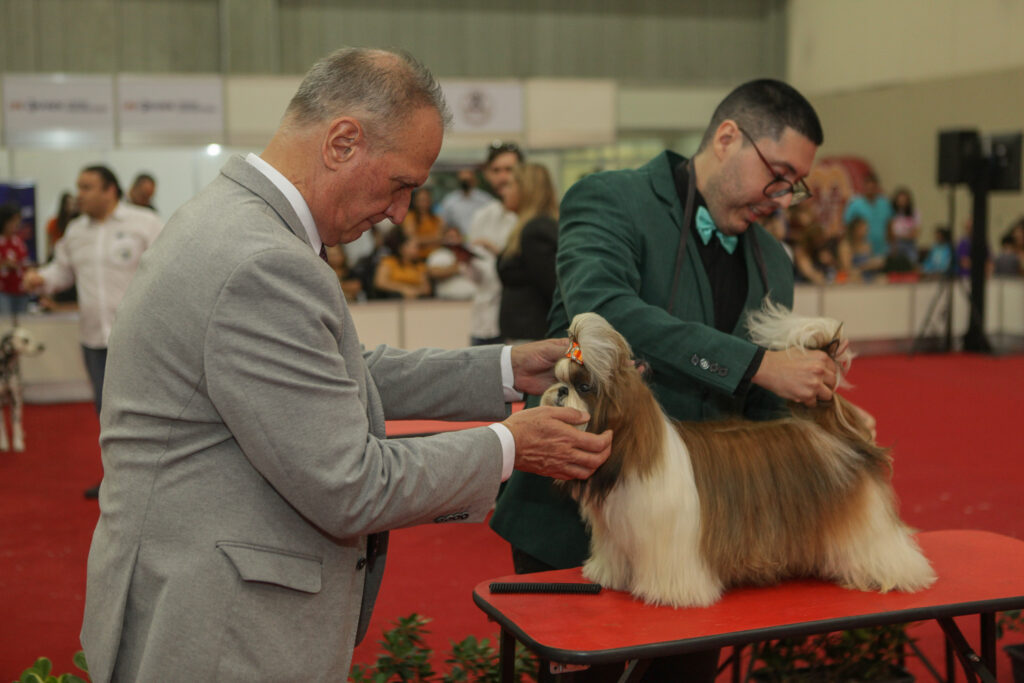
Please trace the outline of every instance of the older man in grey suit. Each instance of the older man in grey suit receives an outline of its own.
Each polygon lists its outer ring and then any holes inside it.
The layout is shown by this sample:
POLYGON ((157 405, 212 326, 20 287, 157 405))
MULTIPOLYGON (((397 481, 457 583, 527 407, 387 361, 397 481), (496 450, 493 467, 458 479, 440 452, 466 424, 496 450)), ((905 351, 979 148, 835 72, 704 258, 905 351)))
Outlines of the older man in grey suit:
POLYGON ((412 189, 424 182, 439 151, 447 109, 433 76, 411 58, 382 51, 344 49, 314 65, 290 104, 278 131, 262 155, 232 159, 210 185, 175 215, 143 262, 122 305, 111 337, 101 437, 105 475, 100 494, 101 515, 90 550, 83 641, 93 681, 344 681, 353 648, 363 635, 383 569, 387 529, 417 524, 483 519, 512 467, 563 478, 586 477, 607 457, 611 435, 585 434, 574 427, 587 417, 573 410, 546 408, 508 415, 507 402, 517 391, 537 392, 550 381, 550 367, 565 347, 560 341, 459 351, 362 350, 336 276, 317 256, 323 246, 351 240, 385 217, 401 224, 412 189), (501 424, 424 438, 384 440, 384 419, 415 417, 502 420, 501 424))

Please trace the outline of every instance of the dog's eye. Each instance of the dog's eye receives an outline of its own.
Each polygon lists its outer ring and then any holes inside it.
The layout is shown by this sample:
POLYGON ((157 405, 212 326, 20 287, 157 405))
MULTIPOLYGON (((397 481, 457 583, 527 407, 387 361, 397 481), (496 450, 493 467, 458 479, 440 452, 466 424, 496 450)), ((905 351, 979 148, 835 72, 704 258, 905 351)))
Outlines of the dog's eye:
POLYGON ((585 383, 581 383, 576 386, 578 393, 591 393, 593 390, 590 384, 585 383))

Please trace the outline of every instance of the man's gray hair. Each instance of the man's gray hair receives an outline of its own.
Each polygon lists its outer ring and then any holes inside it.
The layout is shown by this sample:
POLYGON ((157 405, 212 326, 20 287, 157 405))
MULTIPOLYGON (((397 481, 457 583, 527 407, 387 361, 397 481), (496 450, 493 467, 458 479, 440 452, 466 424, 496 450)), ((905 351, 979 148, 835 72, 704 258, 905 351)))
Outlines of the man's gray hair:
POLYGON ((307 73, 287 108, 284 119, 287 125, 304 126, 348 115, 359 119, 369 139, 385 148, 392 148, 398 141, 399 129, 411 113, 422 107, 431 107, 436 110, 446 128, 451 124, 451 114, 439 84, 426 66, 406 52, 347 47, 339 49, 318 61, 307 73))

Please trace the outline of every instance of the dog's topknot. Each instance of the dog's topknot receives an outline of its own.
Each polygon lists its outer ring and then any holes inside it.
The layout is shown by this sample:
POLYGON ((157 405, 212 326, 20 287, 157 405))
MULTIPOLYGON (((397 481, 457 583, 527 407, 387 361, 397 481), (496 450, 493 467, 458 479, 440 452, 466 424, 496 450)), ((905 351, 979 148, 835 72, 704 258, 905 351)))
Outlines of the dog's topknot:
POLYGON ((831 318, 803 316, 793 313, 783 305, 777 304, 766 297, 760 310, 749 313, 747 323, 751 341, 755 344, 770 350, 800 350, 804 349, 823 350, 833 357, 839 368, 847 368, 854 357, 848 348, 838 358, 830 347, 841 338, 842 323, 831 318))
POLYGON ((594 313, 581 313, 574 317, 569 328, 569 337, 578 343, 581 349, 583 365, 590 371, 591 376, 604 383, 610 380, 614 371, 618 368, 627 364, 632 354, 628 344, 603 317, 594 313))

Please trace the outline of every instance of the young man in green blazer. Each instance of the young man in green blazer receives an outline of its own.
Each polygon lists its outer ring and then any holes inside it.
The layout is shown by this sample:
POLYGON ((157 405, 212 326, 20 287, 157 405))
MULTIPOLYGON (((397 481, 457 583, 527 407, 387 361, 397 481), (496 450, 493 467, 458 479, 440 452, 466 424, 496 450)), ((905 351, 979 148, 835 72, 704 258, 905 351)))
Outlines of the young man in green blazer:
MULTIPOLYGON (((694 421, 736 414, 762 420, 776 414, 785 399, 811 403, 830 398, 837 378, 832 363, 822 351, 798 357, 757 348, 747 337, 744 312, 758 308, 765 295, 790 308, 793 300, 793 265, 781 246, 757 221, 810 196, 804 182, 824 135, 813 107, 795 89, 780 81, 758 80, 739 86, 718 105, 695 156, 689 160, 667 150, 639 169, 596 173, 577 182, 563 199, 557 262, 558 286, 549 319, 551 334, 563 335, 574 315, 591 310, 605 317, 629 341, 636 355, 650 366, 650 384, 665 411, 675 419, 694 421)), ((499 499, 491 526, 511 544, 517 573, 578 566, 587 558, 589 538, 573 500, 553 488, 547 478, 515 472, 499 499)), ((717 662, 717 653, 707 654, 703 668, 685 680, 705 680, 717 662)), ((668 670, 676 672, 683 663, 675 662, 668 670)))

